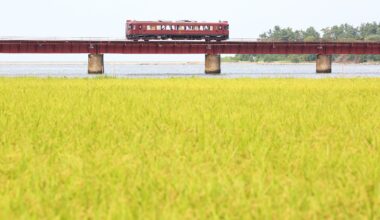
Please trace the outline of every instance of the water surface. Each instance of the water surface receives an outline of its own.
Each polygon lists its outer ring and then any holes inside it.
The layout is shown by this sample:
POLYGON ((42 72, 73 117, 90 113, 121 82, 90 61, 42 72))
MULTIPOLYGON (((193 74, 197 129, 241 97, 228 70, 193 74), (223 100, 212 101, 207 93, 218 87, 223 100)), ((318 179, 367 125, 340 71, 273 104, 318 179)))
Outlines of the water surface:
MULTIPOLYGON (((118 77, 147 78, 187 77, 248 78, 335 78, 380 77, 380 65, 370 64, 333 64, 333 74, 315 74, 315 64, 266 64, 244 63, 222 63, 222 74, 217 76, 204 74, 204 64, 184 63, 107 63, 105 66, 106 76, 118 77)), ((18 63, 0 63, 0 77, 19 77, 23 76, 28 77, 95 77, 97 76, 87 74, 87 63, 18 63)))

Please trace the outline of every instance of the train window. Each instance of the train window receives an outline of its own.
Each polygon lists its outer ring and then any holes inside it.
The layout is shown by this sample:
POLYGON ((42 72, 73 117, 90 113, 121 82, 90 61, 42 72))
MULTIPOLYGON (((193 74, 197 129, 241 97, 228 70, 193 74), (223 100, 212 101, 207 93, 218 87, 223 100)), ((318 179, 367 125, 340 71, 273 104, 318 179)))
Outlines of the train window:
POLYGON ((210 30, 213 31, 214 26, 210 26, 210 30))
POLYGON ((227 26, 229 25, 225 26, 225 30, 229 30, 229 26, 227 26))
POLYGON ((156 30, 156 26, 154 25, 153 24, 151 28, 154 32, 156 30))
POLYGON ((157 25, 156 28, 157 30, 161 30, 161 25, 157 25))
POLYGON ((171 29, 174 30, 176 30, 176 26, 174 25, 172 25, 171 29))
POLYGON ((171 26, 169 25, 167 25, 166 28, 166 30, 171 30, 171 26))
POLYGON ((133 25, 133 30, 136 30, 136 25, 133 25))
POLYGON ((204 29, 204 27, 202 26, 200 26, 200 31, 203 31, 204 29))
POLYGON ((140 25, 139 28, 139 30, 142 30, 142 25, 140 25))
POLYGON ((222 26, 219 26, 219 30, 222 30, 222 26))
POLYGON ((185 26, 181 26, 183 25, 179 26, 179 30, 185 30, 185 26))
POLYGON ((194 28, 197 32, 199 30, 199 26, 195 26, 194 28))
POLYGON ((151 30, 151 25, 147 25, 147 30, 151 30))
POLYGON ((206 31, 210 30, 209 29, 209 26, 205 26, 204 29, 206 31))
POLYGON ((166 30, 166 26, 164 25, 162 25, 161 28, 162 30, 166 30))

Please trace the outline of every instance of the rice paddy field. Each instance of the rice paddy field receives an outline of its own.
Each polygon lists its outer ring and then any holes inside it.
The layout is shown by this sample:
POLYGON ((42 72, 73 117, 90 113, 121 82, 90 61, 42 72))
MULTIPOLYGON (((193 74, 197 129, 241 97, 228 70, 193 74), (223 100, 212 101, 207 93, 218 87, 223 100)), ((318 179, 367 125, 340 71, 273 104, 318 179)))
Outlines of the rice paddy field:
POLYGON ((218 79, 115 79, 109 78, 77 79, 0 78, 0 219, 380 219, 380 79, 218 79))

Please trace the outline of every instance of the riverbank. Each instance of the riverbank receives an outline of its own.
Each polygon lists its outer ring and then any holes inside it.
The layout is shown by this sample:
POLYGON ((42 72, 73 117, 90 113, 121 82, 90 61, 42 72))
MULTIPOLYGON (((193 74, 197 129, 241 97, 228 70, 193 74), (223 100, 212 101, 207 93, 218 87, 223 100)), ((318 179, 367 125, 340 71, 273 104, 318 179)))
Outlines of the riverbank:
MULTIPOLYGON (((266 62, 256 62, 242 61, 226 60, 221 61, 227 63, 247 64, 251 64, 270 65, 296 65, 301 64, 299 65, 305 64, 303 65, 311 64, 315 64, 316 62, 317 61, 307 62, 292 62, 284 61, 266 62)), ((361 65, 380 65, 380 62, 365 62, 361 63, 355 62, 333 62, 333 64, 352 65, 356 65, 354 64, 361 65)))

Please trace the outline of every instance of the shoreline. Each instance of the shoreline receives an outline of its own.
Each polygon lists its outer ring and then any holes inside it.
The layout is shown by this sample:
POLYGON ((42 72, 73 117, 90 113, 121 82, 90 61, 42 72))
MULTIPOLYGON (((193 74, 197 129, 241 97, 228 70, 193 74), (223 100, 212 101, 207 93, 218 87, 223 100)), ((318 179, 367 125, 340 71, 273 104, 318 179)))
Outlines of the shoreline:
MULTIPOLYGON (((106 63, 106 65, 150 65, 154 66, 155 65, 200 65, 205 63, 201 61, 188 61, 190 62, 170 61, 157 62, 151 61, 146 62, 144 61, 141 62, 137 61, 111 61, 106 63)), ((0 62, 0 65, 87 65, 87 62, 77 61, 56 61, 52 62, 36 61, 12 61, 6 62, 8 61, 0 62)), ((308 65, 315 64, 315 62, 302 62, 298 63, 286 62, 259 62, 237 61, 222 61, 222 63, 239 64, 245 65, 249 64, 262 65, 308 65)), ((348 65, 380 65, 380 62, 368 62, 364 63, 346 62, 333 62, 333 64, 348 65)))
MULTIPOLYGON (((222 62, 227 63, 231 63, 246 64, 250 64, 269 65, 304 65, 313 64, 317 63, 315 61, 311 62, 301 62, 297 63, 293 62, 283 62, 279 61, 273 62, 258 62, 240 61, 222 61, 222 62)), ((380 65, 380 62, 366 62, 362 63, 350 62, 333 62, 335 61, 331 62, 334 64, 351 65, 380 65)))
MULTIPOLYGON (((113 65, 192 65, 203 64, 203 62, 197 61, 182 62, 174 61, 173 62, 169 61, 160 62, 148 61, 140 61, 142 62, 136 61, 111 61, 104 64, 108 65, 106 64, 113 65)), ((77 61, 55 61, 51 62, 39 61, 8 61, 10 62, 2 61, 4 62, 0 62, 0 65, 52 65, 85 65, 89 64, 87 62, 77 61)))

